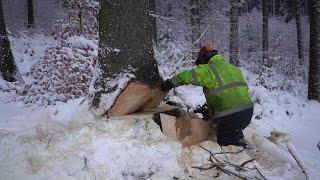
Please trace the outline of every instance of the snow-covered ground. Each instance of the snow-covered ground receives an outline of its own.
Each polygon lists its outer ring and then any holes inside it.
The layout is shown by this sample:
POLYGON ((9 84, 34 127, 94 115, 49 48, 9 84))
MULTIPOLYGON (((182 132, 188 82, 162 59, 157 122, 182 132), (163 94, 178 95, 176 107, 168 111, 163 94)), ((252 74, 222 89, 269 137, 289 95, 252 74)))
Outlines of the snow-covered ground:
MULTIPOLYGON (((81 98, 45 108, 34 109, 15 104, 1 104, 0 118, 0 155, 1 163, 0 167, 1 177, 5 179, 135 179, 155 178, 162 179, 182 178, 211 179, 214 174, 213 170, 202 172, 191 167, 205 165, 210 155, 198 146, 194 146, 187 148, 182 147, 179 142, 173 141, 164 136, 155 122, 149 117, 139 117, 119 120, 95 119, 88 109, 87 103, 81 98)), ((317 115, 318 103, 309 102, 302 112, 306 114, 304 121, 308 122, 302 127, 300 120, 274 120, 265 118, 254 120, 248 131, 252 131, 267 135, 274 128, 281 131, 292 133, 295 137, 293 143, 313 174, 313 178, 319 177, 319 152, 316 148, 315 142, 319 134, 313 115, 317 115), (290 123, 290 125, 283 127, 285 123, 290 123)), ((247 166, 252 167, 257 166, 264 175, 271 179, 300 179, 304 177, 298 169, 291 169, 286 165, 278 162, 270 156, 254 150, 247 150, 241 154, 236 155, 228 155, 228 159, 234 163, 239 164, 254 157, 257 161, 247 166)), ((222 150, 216 143, 208 141, 200 144, 213 152, 221 152, 222 150)), ((259 177, 257 172, 250 171, 243 173, 250 177, 259 177)), ((222 174, 221 179, 233 179, 233 177, 222 174)))
MULTIPOLYGON (((191 167, 205 165, 210 155, 198 146, 182 147, 180 143, 169 139, 162 134, 157 124, 148 116, 137 117, 125 120, 96 119, 91 113, 83 97, 63 103, 45 107, 33 106, 26 107, 21 101, 11 102, 17 95, 14 90, 0 92, 0 179, 148 179, 193 179, 212 179, 216 172, 212 170, 200 171, 191 167)), ((320 150, 316 147, 320 139, 320 102, 307 101, 299 95, 294 96, 288 92, 279 90, 269 90, 255 82, 257 75, 243 68, 250 86, 250 92, 255 102, 255 110, 252 122, 245 132, 247 140, 251 142, 251 133, 257 133, 264 136, 269 136, 271 131, 275 130, 292 134, 294 145, 313 175, 313 179, 320 179, 320 150)), ((32 80, 23 75, 45 55, 45 49, 56 42, 52 38, 44 35, 30 35, 26 34, 18 37, 10 37, 12 49, 19 69, 27 83, 32 80)), ((268 155, 253 148, 236 155, 227 155, 230 161, 239 165, 245 161, 255 157, 255 162, 247 164, 248 168, 257 166, 268 179, 305 179, 302 173, 298 168, 292 169, 268 155)), ((177 60, 181 58, 186 49, 173 42, 165 43, 170 51, 170 53, 156 52, 158 59, 163 60, 158 62, 160 66, 160 73, 167 78, 175 73, 178 68, 191 68, 182 62, 177 65, 172 60, 169 68, 163 66, 169 63, 163 59, 177 60)), ((183 86, 170 93, 170 99, 185 105, 192 109, 205 102, 201 88, 192 86, 183 86)), ((224 150, 214 142, 208 141, 200 144, 213 152, 220 152, 224 150)), ((0 89, 9 89, 18 85, 5 82, 0 77, 0 89)), ((243 173, 250 177, 261 178, 257 172, 252 170, 243 173)), ((276 87, 280 85, 283 80, 278 75, 273 78, 276 87)), ((234 179, 234 177, 222 173, 219 179, 234 179)), ((298 84, 295 88, 306 89, 303 84, 298 84)), ((71 44, 78 44, 70 38, 71 44)), ((224 155, 217 157, 224 159, 224 155)), ((93 50, 97 50, 95 44, 93 50)))
POLYGON ((44 34, 34 34, 30 32, 26 31, 21 33, 17 36, 9 36, 10 38, 11 46, 15 60, 18 66, 19 71, 22 75, 23 74, 27 73, 33 65, 39 61, 42 56, 44 56, 46 48, 54 43, 55 41, 52 37, 44 34))
MULTIPOLYGON (((180 143, 169 139, 163 135, 158 126, 150 117, 138 117, 125 120, 96 119, 91 113, 83 97, 66 103, 58 103, 54 106, 42 107, 25 107, 24 103, 16 102, 6 103, 8 98, 6 93, 0 93, 0 156, 1 162, 0 166, 1 178, 6 179, 144 179, 148 178, 159 179, 171 179, 175 177, 185 179, 212 179, 216 172, 212 170, 202 171, 192 168, 194 166, 200 166, 208 163, 209 154, 198 146, 182 147, 180 143)), ((293 143, 299 153, 303 158, 310 169, 314 179, 320 178, 320 152, 316 145, 320 137, 319 129, 320 106, 319 102, 306 101, 299 97, 295 97, 284 91, 270 91, 261 86, 254 86, 255 75, 243 69, 249 81, 252 98, 256 101, 254 117, 252 122, 245 132, 246 137, 250 143, 251 135, 254 132, 262 135, 269 136, 272 130, 276 130, 289 133, 294 136, 293 143)), ((303 179, 304 177, 300 170, 291 168, 264 153, 251 149, 237 155, 228 155, 229 160, 238 165, 252 158, 257 160, 251 163, 247 167, 256 167, 269 179, 303 179)), ((171 100, 188 105, 191 109, 205 102, 201 88, 193 86, 183 86, 171 92, 171 100)), ((220 152, 224 150, 214 142, 208 141, 200 144, 213 152, 220 152)), ((18 62, 18 66, 29 63, 34 64, 43 53, 44 48, 35 52, 35 59, 31 58, 18 62)), ((249 170, 245 176, 261 178, 256 171, 249 170)), ((222 173, 219 179, 234 179, 234 177, 222 173)), ((22 56, 21 46, 14 51, 16 57, 22 56)), ((1 86, 9 85, 5 82, 0 80, 1 86)), ((14 41, 13 46, 18 45, 14 41)))

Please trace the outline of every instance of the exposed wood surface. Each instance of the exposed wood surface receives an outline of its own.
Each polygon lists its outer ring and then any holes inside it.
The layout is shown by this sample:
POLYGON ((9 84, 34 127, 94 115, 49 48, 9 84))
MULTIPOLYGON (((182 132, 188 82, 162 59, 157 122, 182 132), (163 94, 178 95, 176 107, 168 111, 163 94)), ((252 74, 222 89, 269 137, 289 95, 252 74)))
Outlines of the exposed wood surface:
POLYGON ((130 83, 129 84, 123 92, 119 95, 114 104, 112 108, 108 111, 108 117, 122 116, 133 113, 139 110, 139 111, 143 111, 145 109, 149 109, 156 108, 160 104, 163 99, 168 94, 157 89, 152 89, 142 83, 138 81, 134 81, 130 83))
POLYGON ((193 113, 185 112, 186 113, 182 113, 180 117, 168 116, 170 115, 162 114, 160 115, 162 128, 164 134, 173 139, 178 140, 182 143, 183 146, 189 146, 197 144, 206 140, 209 138, 211 133, 213 133, 212 122, 210 121, 204 121, 193 113))

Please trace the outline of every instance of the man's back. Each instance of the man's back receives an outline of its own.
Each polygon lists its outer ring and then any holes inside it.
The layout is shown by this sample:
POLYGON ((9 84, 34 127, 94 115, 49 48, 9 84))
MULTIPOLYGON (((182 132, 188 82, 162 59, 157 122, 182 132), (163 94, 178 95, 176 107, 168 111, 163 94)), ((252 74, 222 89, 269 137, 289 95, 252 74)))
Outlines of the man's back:
POLYGON ((189 71, 184 71, 174 77, 175 81, 177 85, 191 84, 195 85, 202 86, 209 106, 212 109, 214 109, 214 117, 217 118, 239 111, 252 106, 252 102, 249 95, 248 91, 248 87, 242 74, 240 69, 230 64, 224 60, 224 58, 218 55, 214 55, 209 61, 208 64, 204 64, 200 65, 193 69, 189 71))

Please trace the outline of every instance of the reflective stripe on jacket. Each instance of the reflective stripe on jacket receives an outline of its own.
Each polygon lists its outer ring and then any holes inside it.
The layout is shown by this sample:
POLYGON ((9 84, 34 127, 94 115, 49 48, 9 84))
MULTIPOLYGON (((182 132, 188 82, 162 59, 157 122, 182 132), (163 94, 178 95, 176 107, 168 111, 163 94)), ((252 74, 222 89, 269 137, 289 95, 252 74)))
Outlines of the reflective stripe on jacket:
POLYGON ((251 99, 248 92, 248 87, 242 74, 240 69, 232 65, 225 61, 223 57, 219 55, 216 55, 209 60, 208 64, 200 65, 190 71, 186 70, 178 74, 171 79, 175 87, 182 85, 191 84, 198 86, 202 86, 208 104, 210 108, 214 110, 214 118, 222 117, 249 108, 253 106, 251 99))

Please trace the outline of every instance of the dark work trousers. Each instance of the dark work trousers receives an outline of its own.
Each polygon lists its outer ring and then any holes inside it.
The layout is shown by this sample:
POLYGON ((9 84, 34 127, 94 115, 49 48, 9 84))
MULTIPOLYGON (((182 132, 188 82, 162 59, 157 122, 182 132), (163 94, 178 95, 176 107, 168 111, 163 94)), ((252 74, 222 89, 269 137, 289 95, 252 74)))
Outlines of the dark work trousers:
POLYGON ((217 138, 218 144, 223 146, 230 145, 237 145, 240 139, 244 138, 242 130, 244 129, 250 124, 253 113, 253 107, 225 116, 215 120, 218 123, 217 128, 217 138))

